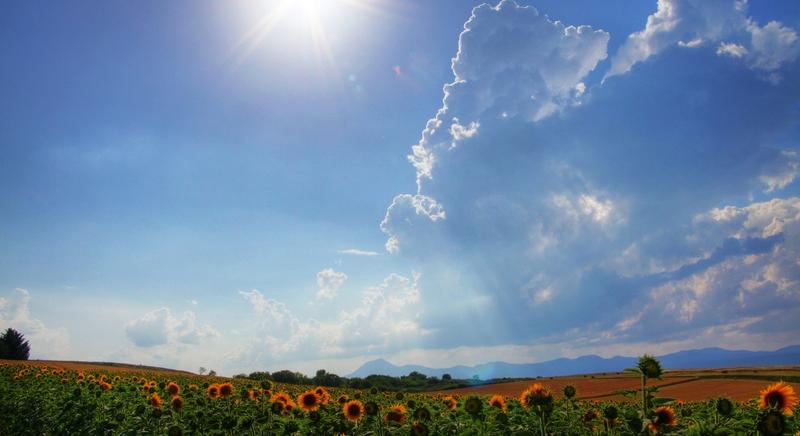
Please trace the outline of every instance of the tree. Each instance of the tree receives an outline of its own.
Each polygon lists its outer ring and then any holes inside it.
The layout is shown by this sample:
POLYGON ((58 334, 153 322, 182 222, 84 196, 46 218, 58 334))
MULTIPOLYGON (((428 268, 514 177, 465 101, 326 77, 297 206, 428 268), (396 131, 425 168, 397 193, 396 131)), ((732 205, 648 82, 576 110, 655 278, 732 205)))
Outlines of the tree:
POLYGON ((16 360, 28 360, 30 351, 30 347, 29 343, 22 334, 12 328, 8 328, 0 337, 0 358, 16 360))
POLYGON ((198 371, 199 375, 204 375, 206 371, 206 368, 201 366, 198 371))
POLYGON ((450 381, 452 378, 450 374, 444 373, 446 374, 443 374, 441 379, 444 381, 450 381))

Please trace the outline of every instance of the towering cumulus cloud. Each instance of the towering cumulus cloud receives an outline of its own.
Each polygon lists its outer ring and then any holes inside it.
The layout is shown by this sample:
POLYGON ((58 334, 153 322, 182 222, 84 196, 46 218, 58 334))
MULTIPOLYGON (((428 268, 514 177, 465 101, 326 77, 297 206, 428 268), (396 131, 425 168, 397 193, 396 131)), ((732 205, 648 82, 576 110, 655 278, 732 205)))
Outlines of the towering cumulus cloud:
POLYGON ((607 53, 608 33, 585 26, 569 26, 513 1, 476 7, 465 25, 452 66, 455 81, 444 86, 443 105, 427 124, 408 158, 416 170, 417 192, 396 195, 381 222, 388 252, 417 261, 426 305, 443 309, 425 312, 419 327, 434 332, 422 340, 428 346, 517 344, 555 341, 581 347, 692 337, 712 343, 724 337, 781 345, 793 333, 769 320, 796 317, 800 300, 796 188, 798 83, 780 78, 798 77, 796 30, 775 20, 763 26, 748 16, 746 2, 662 0, 642 31, 631 34, 615 54, 607 53))

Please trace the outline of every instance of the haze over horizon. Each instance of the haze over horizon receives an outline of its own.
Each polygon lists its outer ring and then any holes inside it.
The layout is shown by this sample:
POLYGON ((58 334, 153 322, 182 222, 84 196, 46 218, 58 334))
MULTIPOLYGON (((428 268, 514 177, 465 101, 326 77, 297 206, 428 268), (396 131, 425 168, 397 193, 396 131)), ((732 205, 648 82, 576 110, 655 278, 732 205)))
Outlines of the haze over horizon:
POLYGON ((379 356, 394 363, 446 367, 502 360, 511 363, 540 362, 560 357, 664 354, 698 347, 769 351, 797 343, 800 336, 800 86, 800 3, 733 0, 481 1, 295 0, 198 1, 116 3, 4 3, 0 17, 0 115, 0 328, 16 327, 31 341, 32 358, 139 363, 195 371, 202 366, 223 374, 288 368, 311 374, 320 367, 342 375, 379 356))

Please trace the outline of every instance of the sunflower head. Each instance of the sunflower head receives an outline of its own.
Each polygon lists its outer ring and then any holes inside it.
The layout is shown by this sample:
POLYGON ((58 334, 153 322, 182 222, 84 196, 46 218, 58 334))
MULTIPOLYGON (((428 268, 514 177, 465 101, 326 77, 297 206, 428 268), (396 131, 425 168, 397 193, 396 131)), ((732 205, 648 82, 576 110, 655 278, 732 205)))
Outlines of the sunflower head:
POLYGON ((319 409, 321 403, 321 399, 317 392, 313 390, 308 391, 304 392, 297 397, 297 402, 302 409, 308 412, 314 411, 319 409))
POLYGON ((378 415, 379 411, 379 407, 377 403, 373 401, 368 401, 368 402, 364 404, 365 412, 366 414, 370 416, 374 416, 378 415))
POLYGON ((180 392, 180 387, 177 383, 173 382, 169 382, 171 383, 168 383, 166 388, 168 393, 169 394, 173 396, 178 395, 180 392))
POLYGON ((224 383, 219 386, 219 395, 224 398, 229 396, 233 394, 234 389, 232 384, 230 383, 224 383))
POLYGON ((506 411, 506 402, 504 397, 500 395, 493 395, 489 400, 489 406, 492 407, 496 408, 502 411, 506 411))
POLYGON ((150 402, 152 406, 156 408, 160 408, 162 406, 163 402, 158 393, 153 393, 151 397, 150 398, 150 402))
POLYGON ((786 421, 784 415, 778 411, 772 410, 762 416, 759 422, 758 428, 761 434, 767 436, 779 436, 784 434, 786 429, 786 421))
POLYGON ((523 407, 528 408, 535 406, 547 406, 553 403, 553 398, 551 392, 546 387, 539 383, 535 383, 520 394, 519 401, 523 407))
POLYGON ((617 408, 612 405, 608 405, 610 406, 605 407, 603 411, 603 415, 605 419, 609 420, 613 420, 617 418, 619 413, 617 408))
POLYGON ((358 400, 351 400, 344 403, 343 408, 343 413, 346 419, 353 422, 357 422, 362 419, 365 413, 365 406, 358 400))
POLYGON ((326 404, 330 402, 331 396, 328 390, 324 387, 318 386, 314 391, 318 396, 322 404, 326 404))
POLYGON ((660 362, 654 357, 648 354, 644 354, 644 355, 640 357, 637 366, 640 372, 647 378, 654 378, 659 379, 663 372, 660 362))
POLYGON ((576 394, 577 393, 576 388, 572 385, 566 385, 563 389, 563 393, 565 397, 569 399, 573 398, 576 394))
POLYGON ((426 421, 430 419, 431 419, 431 413, 426 407, 423 407, 416 409, 413 414, 414 419, 418 421, 426 421))
POLYGON ((405 421, 406 417, 405 416, 406 408, 398 403, 390 408, 388 412, 384 416, 384 420, 386 423, 393 424, 402 425, 405 421))
POLYGON ((456 409, 457 407, 457 402, 453 396, 447 395, 449 396, 444 397, 443 401, 445 406, 447 409, 452 411, 456 409))
POLYGON ((648 425, 648 429, 655 434, 659 433, 664 428, 668 426, 675 426, 677 422, 676 414, 672 408, 667 406, 661 406, 654 411, 654 415, 651 421, 648 425))
POLYGON ((342 405, 346 403, 349 399, 347 395, 340 395, 337 401, 340 405, 342 405))
POLYGON ((734 406, 733 402, 729 399, 724 397, 721 397, 716 400, 715 405, 716 409, 720 416, 728 417, 732 415, 734 411, 734 406))
POLYGON ((270 409, 274 414, 281 414, 284 410, 285 407, 285 403, 281 401, 274 401, 276 402, 272 402, 270 409))
POLYGON ((173 410, 178 411, 180 411, 183 407, 183 400, 180 396, 176 395, 172 397, 170 404, 173 410))
POLYGON ((426 424, 425 424, 421 422, 415 421, 412 425, 410 434, 413 436, 426 436, 429 434, 429 430, 426 424))
POLYGON ((795 394, 793 387, 783 382, 779 382, 768 386, 760 392, 759 407, 763 409, 771 408, 782 412, 787 415, 791 416, 798 398, 795 394))
POLYGON ((215 384, 212 384, 208 386, 207 390, 207 394, 209 398, 215 399, 219 397, 220 395, 220 389, 219 385, 215 384))
POLYGON ((465 401, 464 406, 464 410, 471 415, 475 416, 481 413, 483 407, 483 403, 478 397, 472 396, 465 401))

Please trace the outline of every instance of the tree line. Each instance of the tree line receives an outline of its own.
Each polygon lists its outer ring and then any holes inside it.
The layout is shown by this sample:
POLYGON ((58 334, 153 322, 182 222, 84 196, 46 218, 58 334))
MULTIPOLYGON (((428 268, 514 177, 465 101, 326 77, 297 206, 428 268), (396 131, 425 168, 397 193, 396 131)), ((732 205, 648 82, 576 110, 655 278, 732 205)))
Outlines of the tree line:
POLYGON ((447 389, 472 385, 476 383, 476 379, 464 380, 453 379, 449 374, 445 374, 440 377, 429 377, 424 374, 414 371, 406 375, 398 377, 385 375, 371 375, 362 378, 358 377, 346 378, 320 368, 313 377, 309 377, 302 373, 289 370, 282 370, 274 372, 256 371, 249 374, 238 374, 233 377, 260 381, 265 380, 282 383, 311 385, 359 389, 366 389, 374 387, 384 390, 401 391, 423 391, 447 389))

